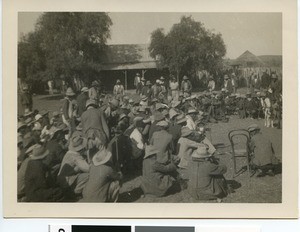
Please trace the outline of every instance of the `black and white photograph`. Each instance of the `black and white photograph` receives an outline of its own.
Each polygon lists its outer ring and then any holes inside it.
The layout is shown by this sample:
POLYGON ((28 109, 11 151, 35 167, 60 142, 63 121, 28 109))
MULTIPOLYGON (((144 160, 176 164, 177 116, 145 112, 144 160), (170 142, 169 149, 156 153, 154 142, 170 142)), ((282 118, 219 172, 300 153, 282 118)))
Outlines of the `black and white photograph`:
MULTIPOLYGON (((128 0, 128 2, 93 0, 38 1, 4 0, 3 11, 3 94, 3 138, 3 173, 3 216, 9 218, 77 218, 109 220, 120 219, 222 219, 239 218, 247 219, 296 218, 298 210, 298 141, 297 24, 297 12, 295 0, 255 0, 251 2, 188 0, 184 3, 179 1, 148 1, 128 0)), ((180 224, 186 228, 190 224, 180 224)))
POLYGON ((168 12, 18 12, 17 74, 17 160, 15 166, 17 173, 17 199, 18 203, 35 202, 156 203, 282 203, 282 111, 283 105, 282 82, 287 76, 283 75, 282 38, 282 12, 236 12, 232 13, 168 12))

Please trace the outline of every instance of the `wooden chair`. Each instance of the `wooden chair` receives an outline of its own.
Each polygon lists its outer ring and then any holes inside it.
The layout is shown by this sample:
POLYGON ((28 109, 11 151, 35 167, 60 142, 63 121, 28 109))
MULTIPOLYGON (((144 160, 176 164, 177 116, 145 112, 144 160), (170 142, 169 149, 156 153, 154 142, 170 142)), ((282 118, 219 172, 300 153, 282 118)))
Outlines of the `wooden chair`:
POLYGON ((251 172, 250 168, 251 158, 249 148, 250 136, 248 131, 244 129, 239 129, 237 130, 233 130, 228 133, 228 137, 231 145, 232 152, 231 152, 233 163, 233 169, 234 167, 233 174, 233 178, 234 178, 242 173, 243 169, 244 168, 237 170, 237 159, 245 159, 248 172, 249 179, 251 176, 251 172))

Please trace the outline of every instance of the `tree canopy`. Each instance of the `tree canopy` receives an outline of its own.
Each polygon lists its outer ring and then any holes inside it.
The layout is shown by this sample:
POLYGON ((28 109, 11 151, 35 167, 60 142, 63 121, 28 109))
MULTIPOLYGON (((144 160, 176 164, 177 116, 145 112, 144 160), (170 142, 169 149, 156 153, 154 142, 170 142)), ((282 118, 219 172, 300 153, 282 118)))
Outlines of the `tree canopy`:
POLYGON ((205 28, 203 24, 194 20, 191 16, 187 17, 183 16, 178 24, 173 25, 169 33, 165 34, 163 29, 159 28, 152 32, 151 37, 151 42, 149 47, 150 55, 154 58, 159 58, 158 61, 162 67, 168 67, 171 72, 181 75, 187 74, 188 75, 195 76, 196 70, 206 70, 212 73, 221 68, 222 64, 222 59, 226 53, 226 49, 221 33, 215 33, 205 28))
POLYGON ((110 38, 110 27, 113 23, 107 13, 81 12, 49 12, 41 15, 35 26, 35 31, 23 37, 18 45, 18 74, 19 78, 49 79, 60 78, 68 79, 77 76, 84 78, 90 78, 97 74, 100 69, 101 63, 105 58, 106 39, 110 38))

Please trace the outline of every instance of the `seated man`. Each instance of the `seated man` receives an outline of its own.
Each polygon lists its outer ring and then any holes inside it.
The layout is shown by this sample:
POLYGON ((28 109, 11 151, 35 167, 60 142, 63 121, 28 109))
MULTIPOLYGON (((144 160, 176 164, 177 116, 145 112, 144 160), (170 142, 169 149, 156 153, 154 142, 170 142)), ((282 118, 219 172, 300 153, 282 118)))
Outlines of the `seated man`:
POLYGON ((206 145, 202 145, 195 150, 192 155, 192 159, 189 163, 188 167, 190 179, 188 183, 188 191, 193 198, 199 200, 213 200, 217 199, 219 203, 223 197, 227 196, 227 186, 226 181, 223 175, 226 173, 227 169, 225 165, 219 165, 212 157, 208 152, 206 145))
POLYGON ((168 163, 163 164, 157 161, 157 154, 159 153, 159 149, 155 148, 155 146, 151 145, 146 147, 145 156, 143 162, 143 175, 141 181, 141 187, 143 191, 146 196, 159 197, 164 196, 171 192, 175 190, 177 186, 176 177, 177 175, 176 170, 176 166, 171 158, 168 163))
POLYGON ((66 192, 70 194, 70 197, 74 197, 74 195, 80 195, 84 186, 88 179, 88 174, 90 166, 86 160, 86 151, 87 141, 83 136, 78 135, 71 138, 68 152, 65 155, 62 161, 60 169, 58 173, 57 181, 60 185, 66 192))
POLYGON ((44 147, 42 145, 36 144, 33 148, 32 152, 29 159, 25 173, 25 187, 26 201, 31 202, 52 202, 63 201, 64 198, 62 190, 51 183, 49 176, 49 171, 48 165, 49 159, 49 151, 44 147))
POLYGON ((98 151, 93 157, 91 166, 89 172, 89 178, 84 188, 82 193, 83 197, 81 201, 86 202, 116 202, 118 198, 120 186, 119 181, 122 177, 121 173, 114 172, 113 166, 111 161, 112 153, 104 148, 98 151))

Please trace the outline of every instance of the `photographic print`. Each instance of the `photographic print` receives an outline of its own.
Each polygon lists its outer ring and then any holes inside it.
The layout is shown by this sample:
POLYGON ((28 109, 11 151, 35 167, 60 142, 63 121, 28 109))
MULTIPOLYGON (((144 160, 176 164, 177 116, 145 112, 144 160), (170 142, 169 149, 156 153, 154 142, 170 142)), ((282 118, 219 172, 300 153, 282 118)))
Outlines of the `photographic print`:
POLYGON ((186 204, 192 207, 211 205, 215 208, 238 204, 250 206, 268 204, 281 205, 284 201, 283 179, 285 165, 283 132, 289 126, 284 123, 286 106, 284 82, 295 77, 285 75, 284 69, 283 34, 283 13, 278 11, 266 12, 212 12, 182 11, 160 12, 156 11, 120 12, 105 10, 83 11, 38 11, 18 10, 17 18, 17 56, 14 97, 17 103, 15 114, 15 149, 17 153, 14 166, 16 178, 15 195, 16 205, 22 208, 31 203, 44 203, 88 206, 97 203, 109 208, 127 205, 136 209, 142 206, 156 207, 170 205, 182 207, 186 204))

